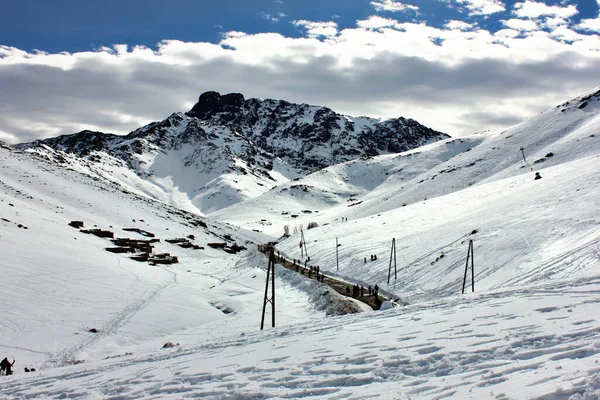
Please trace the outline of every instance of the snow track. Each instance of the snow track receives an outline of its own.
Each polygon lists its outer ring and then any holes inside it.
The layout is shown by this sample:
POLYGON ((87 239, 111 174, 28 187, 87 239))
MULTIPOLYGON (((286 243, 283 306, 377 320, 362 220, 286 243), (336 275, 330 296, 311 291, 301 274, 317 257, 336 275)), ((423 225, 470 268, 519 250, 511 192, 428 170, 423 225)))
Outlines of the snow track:
MULTIPOLYGON (((86 337, 73 345, 49 357, 40 367, 44 369, 51 367, 59 367, 84 361, 78 360, 77 356, 87 348, 92 346, 96 343, 105 338, 116 333, 123 326, 136 314, 143 309, 168 288, 177 283, 177 274, 168 267, 163 268, 172 275, 172 280, 155 289, 144 292, 139 299, 129 304, 124 308, 116 313, 113 318, 105 323, 98 329, 98 333, 93 333, 89 332, 86 337)), ((136 274, 136 278, 139 279, 136 274)))
POLYGON ((559 286, 548 285, 544 288, 511 290, 416 305, 380 313, 377 318, 366 314, 331 318, 319 325, 305 324, 241 336, 231 336, 199 346, 187 346, 175 351, 166 350, 160 354, 146 354, 87 364, 86 370, 58 369, 47 371, 33 379, 6 381, 3 389, 19 399, 34 396, 54 398, 64 394, 74 398, 113 397, 159 399, 191 398, 224 399, 236 394, 254 398, 367 398, 375 396, 387 398, 443 398, 452 396, 462 398, 563 398, 595 388, 593 378, 600 370, 594 362, 600 353, 600 347, 593 344, 600 336, 600 329, 590 313, 597 306, 600 282, 591 282, 559 286))

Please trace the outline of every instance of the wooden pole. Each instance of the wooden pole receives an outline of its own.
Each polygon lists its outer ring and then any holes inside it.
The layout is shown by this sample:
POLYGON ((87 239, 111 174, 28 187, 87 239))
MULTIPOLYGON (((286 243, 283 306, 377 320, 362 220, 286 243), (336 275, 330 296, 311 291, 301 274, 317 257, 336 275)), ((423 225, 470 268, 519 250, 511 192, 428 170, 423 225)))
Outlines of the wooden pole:
POLYGON ((272 309, 272 327, 275 327, 275 261, 274 248, 271 248, 269 257, 269 261, 266 280, 265 293, 264 297, 262 313, 261 322, 261 331, 264 327, 264 322, 267 303, 271 303, 272 309), (269 279, 270 277, 272 282, 271 286, 272 290, 271 298, 268 297, 269 279))
POLYGON ((397 280, 397 272, 396 253, 395 238, 393 238, 392 243, 390 254, 389 266, 388 271, 388 285, 390 282, 391 274, 392 258, 394 262, 394 270, 395 280, 397 280))
POLYGON ((305 259, 304 258, 304 249, 303 236, 302 229, 300 230, 301 234, 300 245, 299 244, 301 251, 301 260, 305 259))
POLYGON ((273 257, 271 263, 272 267, 272 271, 271 278, 272 280, 271 284, 272 290, 271 296, 272 314, 272 326, 274 329, 275 325, 275 261, 274 254, 271 256, 273 257))
POLYGON ((467 254, 465 269, 463 281, 462 292, 463 295, 465 291, 466 279, 467 279, 468 265, 470 256, 471 246, 471 240, 469 240, 469 242, 467 254))
POLYGON ((301 230, 301 244, 304 251, 304 255, 306 256, 307 259, 309 257, 307 249, 307 247, 304 235, 303 230, 301 230))
POLYGON ((472 292, 476 291, 474 289, 474 244, 472 239, 470 240, 471 248, 471 262, 472 280, 472 292))
POLYGON ((339 245, 338 241, 338 237, 336 237, 336 270, 339 271, 339 253, 338 249, 339 245))
POLYGON ((474 248, 473 241, 474 240, 470 239, 467 254, 465 269, 463 281, 462 294, 464 294, 465 290, 467 276, 469 265, 469 261, 471 261, 472 281, 472 292, 474 292, 474 248))
POLYGON ((397 269, 396 252, 396 247, 395 238, 393 238, 393 242, 394 256, 394 266, 395 280, 397 280, 397 269))

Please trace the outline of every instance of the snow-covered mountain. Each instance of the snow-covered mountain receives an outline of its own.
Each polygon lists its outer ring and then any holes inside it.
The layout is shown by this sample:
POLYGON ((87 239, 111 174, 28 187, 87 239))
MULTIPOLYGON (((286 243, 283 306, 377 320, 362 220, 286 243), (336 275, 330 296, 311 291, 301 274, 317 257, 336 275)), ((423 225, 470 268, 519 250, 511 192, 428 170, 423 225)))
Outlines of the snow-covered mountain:
POLYGON ((503 131, 486 131, 469 136, 443 140, 406 152, 350 161, 332 166, 281 185, 258 197, 236 205, 211 215, 216 219, 235 222, 245 227, 255 229, 259 228, 276 235, 282 224, 297 225, 313 221, 323 224, 342 217, 363 218, 441 197, 473 187, 513 177, 597 155, 600 146, 600 90, 596 90, 548 110, 533 118, 503 131))
POLYGON ((0 306, 0 348, 3 356, 16 359, 15 376, 2 377, 1 398, 130 398, 165 399, 192 398, 221 399, 239 398, 526 399, 597 399, 600 395, 600 318, 597 311, 600 288, 600 176, 600 93, 598 89, 509 129, 435 142, 411 151, 348 161, 282 184, 260 196, 203 217, 131 192, 123 177, 100 179, 80 157, 68 153, 0 148, 0 273, 4 278, 4 296, 0 306), (355 300, 329 292, 324 284, 276 266, 277 327, 258 331, 266 278, 266 261, 254 245, 275 239, 282 256, 300 258, 300 233, 294 230, 315 221, 316 227, 304 230, 306 252, 327 276, 339 277, 351 284, 378 285, 383 293, 410 302, 408 306, 352 315, 327 316, 327 304, 355 300), (109 229, 119 236, 143 237, 123 228, 136 228, 157 234, 156 252, 178 255, 179 264, 152 265, 106 251, 110 240, 85 234, 68 225, 71 220, 84 220, 87 227, 109 229), (461 294, 470 239, 474 246, 475 293, 461 294), (191 236, 198 248, 183 248, 165 239, 191 236), (215 241, 247 248, 234 254, 207 245, 215 241), (396 244, 396 279, 391 249, 392 238, 396 244), (22 367, 36 367, 35 373, 25 373, 22 367), (290 237, 280 237, 288 224, 290 237))
POLYGON ((221 95, 215 92, 206 92, 200 96, 198 103, 187 113, 176 113, 161 122, 152 123, 124 136, 89 131, 18 145, 20 149, 29 148, 54 159, 72 164, 77 168, 127 185, 128 189, 197 213, 208 213, 259 195, 279 184, 337 163, 363 157, 400 152, 448 137, 444 134, 425 127, 414 120, 402 118, 383 120, 365 117, 353 118, 339 114, 328 108, 303 104, 294 104, 281 100, 244 99, 242 94, 221 95))

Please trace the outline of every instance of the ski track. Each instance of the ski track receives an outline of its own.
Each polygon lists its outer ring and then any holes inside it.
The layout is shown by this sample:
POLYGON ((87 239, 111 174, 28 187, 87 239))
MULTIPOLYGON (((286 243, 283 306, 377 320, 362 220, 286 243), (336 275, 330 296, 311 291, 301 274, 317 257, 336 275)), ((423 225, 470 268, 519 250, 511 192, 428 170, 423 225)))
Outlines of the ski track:
MULTIPOLYGON (((155 299, 161 292, 177 283, 177 273, 166 267, 163 268, 172 275, 172 281, 166 283, 153 290, 146 290, 139 299, 129 304, 115 315, 113 319, 102 325, 98 333, 90 335, 69 347, 58 352, 50 356, 41 366, 42 369, 53 367, 59 367, 71 364, 77 361, 76 357, 78 353, 98 342, 102 339, 116 333, 120 327, 124 326, 132 317, 155 299)), ((131 273, 139 280, 139 276, 132 272, 127 271, 131 273)), ((117 264, 121 267, 120 260, 117 264)))

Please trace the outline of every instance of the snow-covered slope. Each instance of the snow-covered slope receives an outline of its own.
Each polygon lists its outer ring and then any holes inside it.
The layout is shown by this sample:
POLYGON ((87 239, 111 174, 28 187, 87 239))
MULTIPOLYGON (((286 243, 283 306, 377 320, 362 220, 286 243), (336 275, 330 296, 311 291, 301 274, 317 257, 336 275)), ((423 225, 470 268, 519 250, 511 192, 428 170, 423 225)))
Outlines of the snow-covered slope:
POLYGON ((600 396, 600 319, 597 314, 600 285, 600 205, 598 93, 573 101, 504 132, 489 132, 427 145, 409 152, 362 159, 337 165, 273 189, 250 203, 235 205, 204 219, 67 169, 80 165, 66 161, 63 166, 32 154, 0 148, 0 218, 0 272, 7 278, 7 295, 0 305, 0 348, 18 367, 14 376, 3 378, 0 395, 10 398, 323 398, 411 398, 586 399, 600 396), (409 306, 350 316, 326 317, 325 298, 341 301, 320 284, 277 267, 277 328, 258 331, 264 291, 266 259, 251 250, 251 243, 278 239, 277 249, 290 258, 300 258, 299 237, 293 230, 311 222, 319 226, 303 230, 311 262, 327 274, 365 285, 378 285, 383 293, 409 301, 409 306), (156 250, 178 254, 181 263, 165 266, 134 262, 123 255, 104 252, 107 240, 85 235, 66 225, 73 218, 130 235, 121 229, 131 225, 152 231, 162 239, 192 235, 205 250, 182 249, 162 240, 156 250), (469 239, 474 241, 475 294, 461 294, 469 239), (250 251, 231 254, 206 246, 210 241, 244 244, 250 251), (390 245, 395 237, 397 280, 393 268, 389 285, 390 245), (287 223, 292 236, 279 239, 287 223), (39 369, 34 374, 21 372, 25 366, 39 369), (167 340, 181 345, 161 350, 167 340))
POLYGON ((596 280, 575 286, 550 286, 535 290, 506 291, 460 297, 447 301, 426 303, 372 315, 360 314, 239 335, 229 335, 226 331, 218 338, 205 339, 190 334, 179 349, 149 350, 70 367, 47 370, 32 376, 23 375, 5 378, 0 392, 11 398, 158 399, 200 398, 207 399, 251 398, 256 399, 331 399, 335 398, 428 399, 596 399, 600 393, 597 299, 600 282, 596 280))
POLYGON ((534 118, 503 131, 488 131, 461 138, 446 139, 403 153, 355 160, 333 166, 274 188, 260 197, 232 206, 225 211, 213 214, 213 218, 226 221, 232 221, 243 226, 279 235, 283 232, 282 225, 298 226, 313 221, 323 224, 340 217, 358 218, 371 216, 460 191, 466 188, 538 171, 598 154, 600 147, 600 91, 596 90, 545 112, 534 118))
MULTIPOLYGON (((260 304, 264 273, 255 263, 241 261, 239 254, 230 254, 221 249, 209 247, 209 243, 224 243, 255 249, 255 243, 262 243, 270 239, 258 233, 212 222, 170 206, 123 191, 118 185, 111 185, 59 167, 41 158, 37 159, 30 154, 0 148, 0 236, 1 250, 0 271, 4 277, 0 327, 2 352, 18 359, 20 367, 29 365, 44 369, 72 363, 89 358, 102 358, 121 348, 149 342, 158 343, 176 339, 189 327, 201 328, 207 337, 220 334, 234 320, 238 329, 245 329, 243 325, 255 327, 260 304), (161 266, 132 260, 129 254, 109 253, 104 248, 115 247, 108 239, 82 233, 67 224, 72 220, 83 221, 86 227, 112 231, 116 237, 150 239, 122 228, 136 228, 153 233, 161 241, 155 244, 154 253, 169 253, 179 258, 179 263, 161 266), (201 249, 183 248, 166 240, 190 236, 201 249), (96 334, 88 332, 92 327, 100 331, 96 334)), ((281 301, 281 306, 290 308, 289 317, 280 317, 281 324, 313 317, 314 311, 309 312, 299 300, 298 290, 288 285, 279 286, 289 298, 281 301)))

